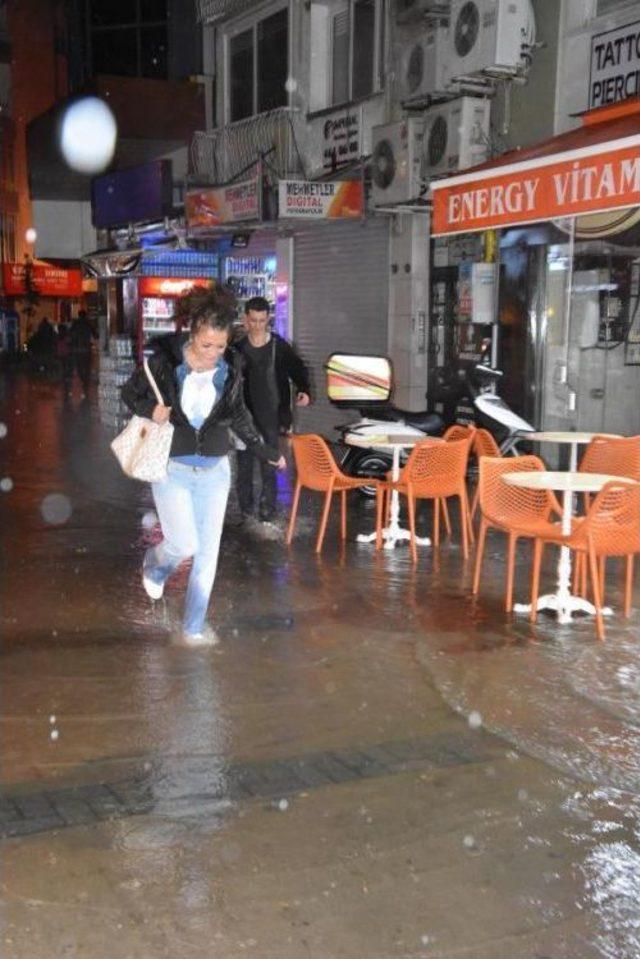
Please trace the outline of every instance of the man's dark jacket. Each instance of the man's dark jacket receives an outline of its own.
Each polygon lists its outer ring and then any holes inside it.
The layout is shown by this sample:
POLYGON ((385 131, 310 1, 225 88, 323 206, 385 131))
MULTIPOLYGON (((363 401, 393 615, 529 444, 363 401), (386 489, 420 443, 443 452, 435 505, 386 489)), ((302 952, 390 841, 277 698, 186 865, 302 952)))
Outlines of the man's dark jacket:
MULTIPOLYGON (((148 362, 165 405, 171 407, 170 421, 174 428, 170 457, 198 454, 205 456, 223 456, 229 452, 229 428, 233 430, 256 456, 264 460, 277 461, 280 455, 279 451, 264 444, 244 403, 240 356, 228 349, 224 357, 229 369, 222 395, 217 399, 209 415, 199 429, 194 428, 189 422, 180 405, 176 375, 177 368, 183 361, 183 349, 188 336, 171 334, 156 339, 153 343, 154 351, 148 362)), ((136 370, 121 390, 122 399, 131 411, 140 416, 151 418, 157 401, 143 369, 136 370)))
MULTIPOLYGON (((274 332, 270 334, 275 344, 275 376, 279 401, 278 406, 278 425, 281 430, 288 431, 292 423, 292 408, 291 381, 296 386, 296 391, 310 394, 310 384, 308 371, 304 363, 289 342, 274 332)), ((244 357, 244 349, 248 341, 248 337, 244 336, 234 343, 234 349, 244 357)), ((245 376, 245 401, 250 409, 249 391, 246 373, 245 376)))

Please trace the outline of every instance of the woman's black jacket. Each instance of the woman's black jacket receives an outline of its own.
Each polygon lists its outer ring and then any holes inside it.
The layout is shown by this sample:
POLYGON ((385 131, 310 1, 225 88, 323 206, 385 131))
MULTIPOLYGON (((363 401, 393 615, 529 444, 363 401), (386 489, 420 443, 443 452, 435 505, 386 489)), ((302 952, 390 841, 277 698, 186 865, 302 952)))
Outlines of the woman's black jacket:
MULTIPOLYGON (((224 357, 229 369, 222 395, 217 400, 207 418, 199 429, 195 429, 189 422, 180 405, 175 369, 183 362, 183 348, 188 336, 171 334, 156 339, 153 344, 154 352, 148 362, 165 405, 171 407, 170 420, 174 427, 170 457, 198 454, 205 456, 223 456, 229 452, 229 429, 233 430, 247 446, 262 460, 277 461, 280 455, 278 450, 264 444, 244 403, 240 356, 228 349, 224 357)), ((157 401, 142 367, 134 372, 121 389, 122 399, 129 409, 137 415, 150 418, 157 401)))

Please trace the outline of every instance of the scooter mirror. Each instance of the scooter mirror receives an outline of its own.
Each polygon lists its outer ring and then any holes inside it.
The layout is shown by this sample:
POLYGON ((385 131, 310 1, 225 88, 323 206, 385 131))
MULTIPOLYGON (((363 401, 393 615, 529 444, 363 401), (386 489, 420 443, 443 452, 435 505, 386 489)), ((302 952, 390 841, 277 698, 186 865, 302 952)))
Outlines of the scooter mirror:
POLYGON ((370 404, 383 404, 389 401, 392 390, 393 375, 391 362, 388 357, 372 355, 358 355, 335 353, 329 356, 325 364, 327 376, 327 394, 330 401, 340 406, 361 407, 370 404))

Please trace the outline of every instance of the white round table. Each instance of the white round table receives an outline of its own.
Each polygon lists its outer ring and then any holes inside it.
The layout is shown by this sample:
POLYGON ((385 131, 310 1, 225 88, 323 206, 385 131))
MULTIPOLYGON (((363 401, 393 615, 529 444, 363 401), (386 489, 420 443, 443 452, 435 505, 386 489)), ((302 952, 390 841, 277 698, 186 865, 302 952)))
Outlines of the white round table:
MULTIPOLYGON (((400 473, 400 455, 402 450, 410 448, 425 440, 436 444, 444 442, 441 438, 399 433, 392 433, 361 436, 355 433, 347 433, 343 440, 349 445, 358 446, 368 448, 373 447, 391 450, 392 456, 392 468, 391 473, 394 484, 398 480, 400 473)), ((391 488, 390 519, 389 525, 383 528, 382 533, 385 549, 393 549, 398 541, 411 540, 410 531, 400 526, 399 518, 400 512, 399 495, 397 489, 391 488)), ((376 532, 357 535, 357 541, 363 543, 370 543, 376 540, 376 532)), ((417 544, 429 546, 431 542, 429 537, 416 537, 417 544)))
POLYGON ((577 469, 577 450, 579 445, 585 445, 590 443, 595 436, 605 436, 608 438, 620 438, 618 434, 610 434, 594 432, 562 431, 522 431, 518 434, 522 439, 529 440, 533 442, 542 443, 548 442, 563 445, 570 445, 570 460, 569 471, 574 473, 577 469))
MULTIPOLYGON (((535 471, 506 473, 501 479, 509 485, 522 488, 551 490, 563 493, 562 533, 566 536, 570 535, 573 506, 573 494, 581 492, 598 493, 606 483, 613 481, 633 485, 635 481, 611 475, 575 472, 535 471)), ((595 607, 588 601, 571 593, 571 550, 563 545, 560 550, 558 566, 557 588, 555 593, 544 595, 538 599, 537 610, 548 609, 556 611, 558 622, 564 624, 571 622, 572 613, 579 611, 591 614, 595 614, 595 607)), ((513 611, 520 613, 530 613, 531 604, 514 604, 513 611)), ((609 616, 612 611, 606 607, 602 613, 609 616)))

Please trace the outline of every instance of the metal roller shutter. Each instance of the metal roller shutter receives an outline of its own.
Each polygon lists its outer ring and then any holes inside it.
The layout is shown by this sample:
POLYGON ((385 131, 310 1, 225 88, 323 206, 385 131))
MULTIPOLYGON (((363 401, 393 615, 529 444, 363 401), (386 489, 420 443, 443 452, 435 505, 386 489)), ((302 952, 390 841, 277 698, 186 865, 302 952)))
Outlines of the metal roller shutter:
POLYGON ((293 309, 293 337, 297 348, 312 372, 314 402, 310 407, 297 409, 295 431, 320 433, 331 439, 335 437, 334 426, 349 420, 349 413, 333 407, 326 398, 324 364, 328 355, 336 351, 358 353, 388 353, 388 275, 389 249, 388 218, 380 217, 357 222, 316 225, 297 230, 294 236, 293 309))

